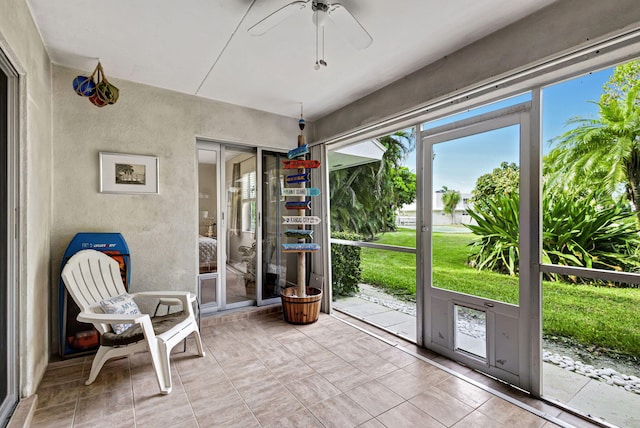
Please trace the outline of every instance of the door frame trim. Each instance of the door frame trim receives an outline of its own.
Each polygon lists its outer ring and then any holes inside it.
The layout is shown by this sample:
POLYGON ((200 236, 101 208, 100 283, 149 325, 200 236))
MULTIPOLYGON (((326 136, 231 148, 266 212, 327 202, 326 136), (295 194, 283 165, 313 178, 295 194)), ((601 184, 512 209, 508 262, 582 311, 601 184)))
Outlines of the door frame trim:
POLYGON ((20 362, 19 354, 20 346, 20 315, 19 288, 20 214, 19 207, 20 169, 19 165, 20 151, 20 94, 21 82, 20 75, 8 57, 3 48, 0 44, 0 71, 7 76, 7 133, 6 137, 7 163, 7 225, 7 280, 8 287, 7 300, 7 342, 15 346, 7 346, 7 396, 0 404, 0 422, 8 419, 14 410, 19 400, 20 362))
MULTIPOLYGON (((519 214, 521 225, 524 215, 528 215, 532 205, 530 200, 531 186, 529 175, 536 161, 540 162, 540 156, 534 156, 533 160, 526 158, 534 152, 539 152, 539 143, 531 143, 531 134, 530 118, 533 103, 529 101, 494 110, 465 119, 430 129, 419 131, 420 151, 418 158, 422 189, 418 192, 423 197, 420 204, 422 211, 418 219, 417 230, 421 232, 419 258, 422 265, 421 279, 417 288, 422 289, 423 295, 420 299, 425 314, 419 325, 418 344, 473 367, 497 376, 514 384, 527 389, 531 388, 532 374, 541 370, 523 362, 531 360, 531 336, 538 333, 529 321, 531 314, 540 309, 538 301, 538 307, 532 307, 531 293, 532 287, 537 287, 539 293, 540 286, 531 283, 531 275, 522 275, 519 279, 519 304, 515 306, 502 302, 491 302, 491 307, 486 308, 487 353, 485 361, 455 351, 452 346, 453 336, 453 307, 450 303, 440 316, 447 317, 448 329, 447 347, 437 343, 432 336, 435 315, 432 309, 432 300, 444 297, 451 302, 460 302, 481 307, 488 299, 435 288, 431 282, 433 270, 432 261, 432 233, 433 185, 433 146, 439 143, 515 125, 519 125, 519 152, 521 191, 519 214), (518 364, 517 375, 502 369, 494 364, 496 357, 493 346, 496 339, 492 332, 497 314, 518 318, 518 364)), ((521 237, 520 247, 530 252, 532 246, 540 241, 521 237)))

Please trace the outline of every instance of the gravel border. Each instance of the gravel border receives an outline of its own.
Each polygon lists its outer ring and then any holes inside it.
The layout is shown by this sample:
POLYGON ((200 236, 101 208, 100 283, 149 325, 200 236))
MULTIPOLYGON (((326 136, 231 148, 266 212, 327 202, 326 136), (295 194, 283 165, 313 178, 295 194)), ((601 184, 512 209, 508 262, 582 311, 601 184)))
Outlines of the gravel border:
MULTIPOLYGON (((610 385, 619 387, 627 391, 640 395, 640 378, 636 376, 632 375, 623 374, 612 368, 596 368, 592 365, 583 363, 568 356, 565 356, 549 351, 543 349, 543 362, 555 365, 563 369, 606 383, 610 385)), ((416 317, 416 303, 403 301, 391 296, 372 286, 367 284, 359 284, 359 291, 355 296, 362 299, 416 317)), ((484 339, 485 335, 484 326, 480 327, 476 325, 474 317, 463 317, 458 326, 460 330, 471 337, 484 339)), ((460 315, 464 315, 463 311, 460 315)))

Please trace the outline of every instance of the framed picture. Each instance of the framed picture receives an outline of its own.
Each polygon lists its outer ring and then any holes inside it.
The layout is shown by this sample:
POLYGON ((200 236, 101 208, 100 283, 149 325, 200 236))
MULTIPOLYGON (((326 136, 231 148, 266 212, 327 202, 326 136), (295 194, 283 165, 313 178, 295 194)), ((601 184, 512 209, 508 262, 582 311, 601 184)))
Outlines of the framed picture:
POLYGON ((158 194, 159 190, 158 181, 158 157, 141 155, 99 152, 100 164, 100 193, 137 194, 158 194))

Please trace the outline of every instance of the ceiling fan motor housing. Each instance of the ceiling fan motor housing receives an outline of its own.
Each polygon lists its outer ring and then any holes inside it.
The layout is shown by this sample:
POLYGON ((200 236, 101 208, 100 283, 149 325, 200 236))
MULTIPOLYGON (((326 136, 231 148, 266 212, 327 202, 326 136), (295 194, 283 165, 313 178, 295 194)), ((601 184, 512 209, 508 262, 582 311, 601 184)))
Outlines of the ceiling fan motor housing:
POLYGON ((325 0, 313 0, 312 5, 312 9, 314 12, 317 11, 327 12, 329 8, 329 3, 325 0))

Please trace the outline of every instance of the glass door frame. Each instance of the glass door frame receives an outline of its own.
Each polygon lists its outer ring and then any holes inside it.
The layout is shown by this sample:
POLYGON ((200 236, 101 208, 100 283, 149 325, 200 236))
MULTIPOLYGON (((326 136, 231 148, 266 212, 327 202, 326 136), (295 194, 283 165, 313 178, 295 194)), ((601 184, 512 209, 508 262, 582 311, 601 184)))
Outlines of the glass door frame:
MULTIPOLYGON (((225 159, 226 151, 237 149, 242 152, 248 152, 256 149, 249 146, 242 146, 213 141, 197 140, 196 147, 196 160, 198 164, 198 151, 203 150, 216 152, 216 224, 217 230, 216 237, 217 241, 216 262, 218 267, 216 275, 216 306, 201 308, 205 314, 248 306, 253 306, 256 302, 261 300, 259 291, 260 287, 261 270, 260 261, 261 253, 257 250, 256 285, 257 300, 249 299, 244 301, 228 304, 226 287, 227 279, 226 268, 228 257, 226 249, 227 243, 228 218, 226 212, 228 197, 226 187, 226 166, 225 159)), ((261 234, 260 213, 257 209, 256 230, 256 236, 257 248, 260 248, 259 232, 261 234)), ((202 279, 207 279, 206 274, 200 274, 198 268, 198 288, 202 279)), ((258 185, 256 204, 258 204, 261 197, 261 192, 258 185)), ((260 173, 260 165, 257 161, 256 175, 260 173)), ((196 168, 196 182, 199 182, 198 176, 196 168)), ((256 161, 258 155, 255 150, 256 161)))
POLYGON ((539 291, 539 271, 540 189, 539 90, 532 94, 532 101, 496 110, 435 128, 426 130, 419 129, 417 155, 420 165, 418 169, 418 209, 421 214, 418 219, 419 265, 423 268, 418 270, 418 301, 421 307, 418 311, 418 344, 441 354, 509 382, 533 393, 539 392, 540 358, 534 356, 540 353, 541 329, 539 291), (433 145, 439 143, 514 125, 520 125, 520 204, 519 213, 521 229, 520 244, 519 306, 436 288, 432 285, 432 171, 433 145), (454 350, 453 316, 455 304, 484 311, 487 315, 487 362, 454 350), (516 358, 517 374, 504 370, 497 366, 496 349, 516 358), (498 341, 495 332, 497 328, 504 328, 503 333, 517 334, 516 341, 498 341), (444 338, 435 338, 433 332, 436 327, 445 332, 444 338), (508 321, 514 319, 516 327, 510 326, 508 321), (508 346, 515 346, 516 356, 508 346), (524 232, 523 227, 531 228, 524 232))
POLYGON ((265 220, 263 214, 264 204, 264 194, 262 190, 265 171, 263 169, 263 156, 271 154, 281 154, 286 155, 287 151, 283 149, 261 148, 257 148, 257 171, 256 173, 258 178, 257 206, 256 235, 257 248, 256 287, 257 306, 262 306, 280 303, 281 299, 280 296, 264 299, 262 295, 263 287, 263 253, 264 243, 263 237, 265 220))
POLYGON ((3 285, 2 311, 5 318, 3 331, 1 332, 6 366, 6 370, 2 374, 2 382, 6 392, 5 396, 0 396, 0 425, 7 421, 17 405, 19 398, 19 355, 20 345, 19 341, 20 315, 18 294, 19 290, 19 249, 20 235, 19 188, 20 184, 19 175, 19 114, 20 108, 19 89, 20 85, 19 74, 0 48, 0 71, 6 78, 6 95, 0 98, 3 121, 0 136, 3 144, 4 169, 3 174, 6 179, 5 187, 1 192, 4 199, 2 216, 3 240, 2 258, 6 268, 2 279, 3 285))

